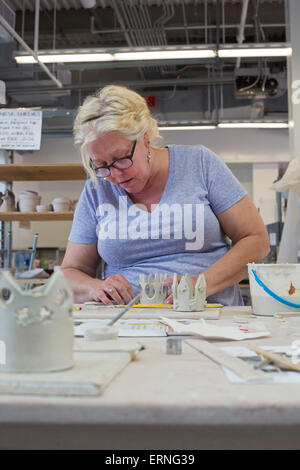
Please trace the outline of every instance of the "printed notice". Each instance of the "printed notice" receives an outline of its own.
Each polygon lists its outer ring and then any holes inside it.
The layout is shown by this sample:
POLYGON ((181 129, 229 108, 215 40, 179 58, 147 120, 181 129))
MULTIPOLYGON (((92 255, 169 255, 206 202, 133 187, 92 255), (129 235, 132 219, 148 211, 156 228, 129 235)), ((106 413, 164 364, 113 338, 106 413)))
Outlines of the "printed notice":
POLYGON ((0 149, 13 150, 39 150, 41 142, 42 116, 42 111, 37 110, 15 109, 0 109, 0 149))

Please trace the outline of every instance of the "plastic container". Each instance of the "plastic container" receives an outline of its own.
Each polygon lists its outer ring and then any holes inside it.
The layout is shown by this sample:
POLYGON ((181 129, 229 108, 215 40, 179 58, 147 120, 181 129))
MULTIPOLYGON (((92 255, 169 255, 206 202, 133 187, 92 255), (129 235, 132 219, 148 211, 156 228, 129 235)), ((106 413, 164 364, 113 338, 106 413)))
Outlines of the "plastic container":
POLYGON ((276 313, 291 311, 294 312, 300 312, 300 264, 260 264, 250 263, 248 266, 248 272, 253 313, 256 315, 268 316, 272 316, 276 313))

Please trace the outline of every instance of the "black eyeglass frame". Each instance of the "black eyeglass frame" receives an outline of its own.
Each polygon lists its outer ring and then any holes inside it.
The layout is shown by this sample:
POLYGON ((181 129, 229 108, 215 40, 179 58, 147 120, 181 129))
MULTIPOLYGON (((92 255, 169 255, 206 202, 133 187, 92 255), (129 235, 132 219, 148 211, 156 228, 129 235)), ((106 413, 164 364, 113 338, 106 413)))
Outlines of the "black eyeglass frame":
POLYGON ((133 165, 133 158, 137 140, 135 140, 132 147, 130 155, 125 156, 114 161, 112 164, 104 166, 94 167, 94 166, 91 160, 90 161, 90 165, 92 169, 95 173, 97 178, 105 178, 111 175, 111 171, 110 168, 113 167, 119 170, 125 170, 129 168, 133 165), (124 160, 126 159, 130 160, 131 164, 126 168, 119 168, 115 165, 119 162, 124 160), (108 173, 105 175, 99 176, 101 175, 97 175, 97 171, 101 169, 103 170, 107 170, 108 173))

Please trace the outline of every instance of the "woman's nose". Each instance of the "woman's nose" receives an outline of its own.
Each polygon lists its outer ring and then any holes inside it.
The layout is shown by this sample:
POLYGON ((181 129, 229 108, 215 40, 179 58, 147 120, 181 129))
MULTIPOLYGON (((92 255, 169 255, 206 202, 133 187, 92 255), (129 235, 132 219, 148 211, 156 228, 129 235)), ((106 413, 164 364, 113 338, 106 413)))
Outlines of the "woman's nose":
POLYGON ((117 169, 119 168, 111 167, 110 168, 110 172, 112 177, 118 176, 121 172, 122 173, 123 170, 117 169))

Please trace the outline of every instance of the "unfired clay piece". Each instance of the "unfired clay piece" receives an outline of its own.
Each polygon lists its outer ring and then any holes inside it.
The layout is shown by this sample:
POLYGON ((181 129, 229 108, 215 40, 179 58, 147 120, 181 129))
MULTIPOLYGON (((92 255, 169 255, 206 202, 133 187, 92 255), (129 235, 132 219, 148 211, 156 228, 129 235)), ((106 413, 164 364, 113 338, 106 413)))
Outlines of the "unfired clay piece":
POLYGON ((102 326, 104 327, 92 328, 85 331, 84 338, 88 341, 94 341, 109 340, 116 339, 118 336, 118 328, 114 326, 102 326))
POLYGON ((0 193, 0 212, 12 212, 16 210, 15 203, 15 197, 13 192, 9 190, 6 190, 6 192, 4 194, 0 193))
POLYGON ((73 306, 73 295, 70 287, 63 274, 59 271, 52 275, 49 281, 44 285, 33 290, 23 291, 8 271, 0 272, 0 358, 0 372, 21 372, 31 373, 57 371, 73 367, 73 320, 72 316, 73 306))
POLYGON ((199 274, 195 287, 195 295, 193 292, 193 285, 191 280, 188 274, 183 275, 178 285, 178 279, 177 274, 174 274, 173 279, 172 289, 173 297, 173 309, 179 311, 199 311, 204 310, 206 302, 206 282, 203 274, 199 274))
POLYGON ((145 274, 141 274, 139 279, 140 293, 140 304, 159 304, 164 303, 167 296, 167 287, 162 285, 164 281, 167 277, 167 274, 163 275, 164 274, 155 274, 154 281, 150 274, 147 282, 145 274))

